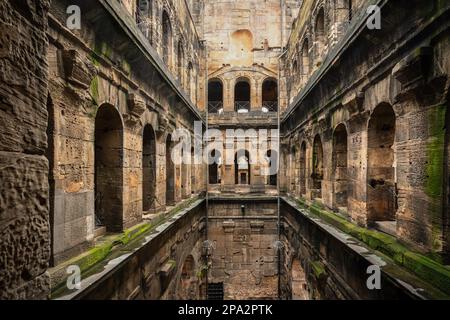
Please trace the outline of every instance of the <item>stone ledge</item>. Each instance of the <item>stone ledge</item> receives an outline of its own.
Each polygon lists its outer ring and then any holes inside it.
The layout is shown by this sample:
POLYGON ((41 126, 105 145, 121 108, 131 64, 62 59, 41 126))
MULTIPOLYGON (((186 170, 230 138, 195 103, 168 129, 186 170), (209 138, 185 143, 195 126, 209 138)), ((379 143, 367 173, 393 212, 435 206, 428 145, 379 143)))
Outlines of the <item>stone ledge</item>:
POLYGON ((106 236, 93 248, 84 253, 65 262, 49 270, 51 282, 51 292, 50 299, 57 297, 66 290, 65 286, 68 275, 66 272, 67 267, 71 265, 76 265, 80 267, 81 275, 84 275, 101 262, 106 260, 112 253, 121 250, 133 241, 140 239, 147 235, 163 224, 173 219, 174 215, 190 206, 194 203, 199 200, 199 197, 194 197, 181 203, 177 206, 168 211, 161 214, 149 222, 144 222, 138 225, 132 227, 119 234, 106 236))
POLYGON ((383 254, 392 259, 395 264, 404 268, 441 291, 450 297, 450 269, 425 256, 410 250, 403 245, 399 243, 395 237, 372 230, 365 229, 354 224, 316 204, 308 205, 303 200, 281 197, 286 203, 297 208, 306 209, 313 214, 332 226, 364 243, 370 248, 383 254))

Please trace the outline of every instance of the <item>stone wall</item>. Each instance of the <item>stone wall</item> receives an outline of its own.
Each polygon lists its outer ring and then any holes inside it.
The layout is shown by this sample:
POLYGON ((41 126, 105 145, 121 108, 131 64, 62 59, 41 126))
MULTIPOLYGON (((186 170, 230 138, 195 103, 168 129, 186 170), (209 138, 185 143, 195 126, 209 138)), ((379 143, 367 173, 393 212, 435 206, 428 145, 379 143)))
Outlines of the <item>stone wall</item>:
MULTIPOLYGON (((175 142, 169 141, 173 136, 173 129, 183 129, 194 136, 194 121, 198 121, 201 129, 203 121, 194 103, 175 79, 170 65, 166 65, 136 24, 135 17, 125 10, 136 6, 122 6, 117 1, 106 4, 98 2, 80 4, 82 15, 82 25, 80 30, 68 30, 65 25, 67 1, 53 1, 50 12, 49 48, 47 58, 49 65, 50 79, 51 125, 49 129, 49 140, 52 145, 52 154, 48 154, 51 164, 51 203, 53 258, 56 264, 85 250, 102 231, 119 232, 142 221, 143 214, 159 212, 173 203, 204 191, 203 168, 201 164, 177 165, 167 159, 175 142), (92 16, 99 16, 102 22, 92 20, 92 16), (173 198, 168 201, 169 188, 173 198)), ((192 28, 180 26, 192 45, 199 42, 192 28)), ((181 15, 180 20, 187 23, 185 17, 181 15)))
MULTIPOLYGON (((426 284, 403 269, 398 268, 386 257, 370 250, 359 242, 297 207, 292 203, 281 200, 281 236, 282 246, 280 277, 280 299, 343 300, 377 300, 432 299, 436 293, 435 289, 426 284), (367 284, 370 276, 374 274, 373 271, 368 272, 368 267, 378 266, 380 271, 380 290, 370 290, 367 284)), ((439 298, 439 293, 433 299, 439 298)))
POLYGON ((272 200, 261 201, 253 200, 240 200, 209 201, 208 218, 208 239, 212 244, 212 253, 210 259, 211 265, 207 283, 224 283, 224 298, 241 300, 248 299, 276 299, 278 295, 278 261, 275 248, 278 237, 277 232, 277 202, 272 200))
POLYGON ((46 36, 49 1, 1 1, 0 6, 0 160, 0 226, 1 230, 0 243, 0 299, 45 299, 49 291, 49 276, 45 274, 50 256, 48 203, 49 194, 48 177, 48 162, 45 156, 47 149, 46 133, 47 123, 47 104, 48 80, 46 55, 48 44, 46 36))
MULTIPOLYGON (((382 8, 382 30, 368 30, 364 16, 353 16, 349 30, 358 30, 359 35, 350 39, 350 33, 343 33, 341 40, 330 46, 331 40, 324 42, 330 49, 315 70, 306 77, 296 96, 282 120, 282 162, 281 176, 287 176, 282 182, 282 189, 295 196, 322 203, 361 225, 379 228, 390 233, 419 250, 430 253, 439 260, 446 257, 446 220, 449 212, 443 206, 444 185, 443 181, 445 162, 444 151, 446 96, 450 68, 448 49, 447 18, 450 7, 441 8, 436 0, 425 4, 419 1, 401 2, 388 1, 382 8), (404 4, 410 9, 407 15, 404 11, 404 4), (400 44, 393 49, 392 43, 400 44)), ((305 19, 297 34, 292 34, 290 45, 298 43, 313 30, 315 14, 305 19)), ((333 31, 332 24, 326 23, 326 34, 330 37, 333 31)), ((330 16, 334 9, 325 7, 325 15, 330 16)), ((321 1, 314 1, 311 6, 320 9, 321 1)), ((359 8, 365 8, 370 2, 362 2, 359 8)))

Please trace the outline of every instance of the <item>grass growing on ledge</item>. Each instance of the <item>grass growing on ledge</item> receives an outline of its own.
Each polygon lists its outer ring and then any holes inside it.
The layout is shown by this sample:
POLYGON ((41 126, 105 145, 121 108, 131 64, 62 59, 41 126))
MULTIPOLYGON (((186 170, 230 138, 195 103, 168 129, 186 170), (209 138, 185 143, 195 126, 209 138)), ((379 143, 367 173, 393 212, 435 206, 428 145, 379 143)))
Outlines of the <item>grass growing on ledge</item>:
MULTIPOLYGON (((53 286, 50 298, 55 298, 62 295, 67 290, 66 285, 66 281, 68 274, 66 274, 66 268, 71 265, 75 265, 79 266, 82 277, 89 273, 92 269, 111 255, 115 248, 123 248, 132 242, 140 239, 145 235, 154 230, 159 226, 178 213, 192 205, 200 197, 195 197, 184 201, 166 213, 160 215, 160 217, 151 222, 144 222, 128 229, 122 233, 117 235, 107 236, 104 240, 97 244, 92 248, 82 254, 67 261, 54 268, 51 272, 51 277, 55 279, 56 284, 53 286)), ((176 261, 171 261, 175 267, 176 261)))
POLYGON ((395 237, 376 231, 360 227, 354 224, 326 209, 321 205, 316 203, 309 205, 303 200, 296 199, 296 204, 301 208, 306 209, 314 215, 318 217, 347 234, 363 242, 372 249, 380 252, 389 257, 398 265, 412 272, 419 277, 447 294, 450 294, 450 269, 439 263, 425 256, 410 250, 398 241, 395 237))

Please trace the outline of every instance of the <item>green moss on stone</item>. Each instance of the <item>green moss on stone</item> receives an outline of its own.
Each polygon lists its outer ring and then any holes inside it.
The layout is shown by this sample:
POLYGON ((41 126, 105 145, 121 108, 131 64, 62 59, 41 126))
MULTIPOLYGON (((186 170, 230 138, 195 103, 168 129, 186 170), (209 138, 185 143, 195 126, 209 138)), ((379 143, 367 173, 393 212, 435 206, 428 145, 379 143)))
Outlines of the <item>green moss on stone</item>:
POLYGON ((405 268, 444 292, 450 295, 450 270, 441 264, 423 255, 414 252, 408 249, 403 245, 399 243, 395 237, 379 232, 362 228, 327 210, 321 208, 316 204, 309 206, 309 211, 331 225, 361 241, 367 245, 372 249, 378 251, 391 258, 397 264, 405 268))
POLYGON ((325 277, 327 275, 325 267, 320 261, 314 261, 312 262, 311 263, 312 270, 314 274, 314 275, 317 279, 321 279, 325 277))

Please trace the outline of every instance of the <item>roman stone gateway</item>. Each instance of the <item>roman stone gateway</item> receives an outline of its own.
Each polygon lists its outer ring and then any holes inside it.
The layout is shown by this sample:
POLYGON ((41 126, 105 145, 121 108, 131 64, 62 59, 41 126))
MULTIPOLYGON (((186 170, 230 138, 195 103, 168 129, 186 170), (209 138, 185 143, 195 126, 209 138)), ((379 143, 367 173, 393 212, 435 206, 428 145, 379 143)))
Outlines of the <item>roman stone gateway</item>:
MULTIPOLYGON (((195 1, 173 0, 5 0, 0 2, 0 255, 0 299, 177 299, 181 300, 276 299, 294 300, 329 299, 441 299, 450 297, 450 186, 449 143, 450 5, 449 1, 394 0, 203 0, 195 1), (371 270, 380 270, 381 290, 373 290, 366 284, 371 270), (380 28, 367 27, 370 9, 380 8, 380 28), (81 283, 76 283, 67 270, 80 270, 81 283)), ((187 305, 180 312, 196 312, 187 305)))

